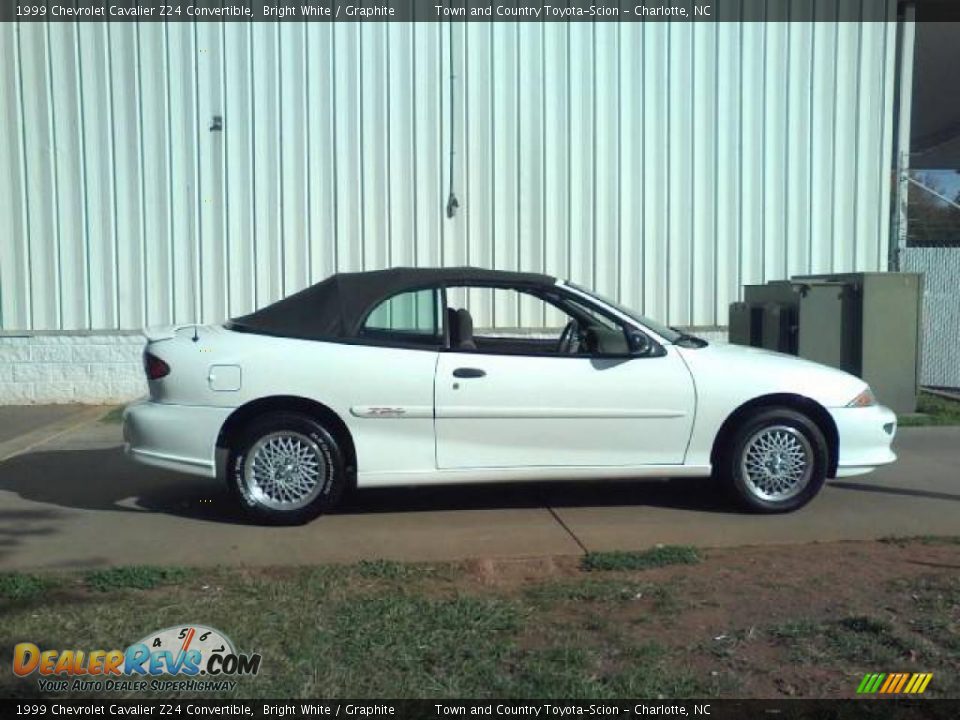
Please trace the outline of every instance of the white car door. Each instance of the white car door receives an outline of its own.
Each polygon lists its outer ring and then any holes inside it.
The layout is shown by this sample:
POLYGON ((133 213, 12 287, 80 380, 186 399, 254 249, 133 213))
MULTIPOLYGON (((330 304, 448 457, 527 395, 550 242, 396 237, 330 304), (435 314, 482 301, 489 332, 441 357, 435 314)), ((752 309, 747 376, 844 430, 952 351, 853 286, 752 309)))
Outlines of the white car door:
POLYGON ((555 355, 537 356, 454 350, 439 353, 435 382, 435 415, 437 464, 440 469, 555 466, 634 466, 682 464, 694 419, 695 401, 693 382, 687 367, 674 347, 667 346, 662 357, 600 358, 555 355))

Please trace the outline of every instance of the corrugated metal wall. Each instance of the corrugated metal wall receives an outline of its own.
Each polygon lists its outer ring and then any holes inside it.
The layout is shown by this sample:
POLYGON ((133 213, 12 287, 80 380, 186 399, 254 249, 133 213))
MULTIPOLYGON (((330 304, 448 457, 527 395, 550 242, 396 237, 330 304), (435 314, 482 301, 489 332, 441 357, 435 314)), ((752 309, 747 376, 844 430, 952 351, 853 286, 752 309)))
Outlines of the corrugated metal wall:
MULTIPOLYGON (((260 24, 6 24, 0 27, 0 318, 3 330, 129 329, 175 321, 214 320, 247 312, 337 271, 390 266, 472 264, 506 269, 543 270, 587 284, 649 314, 679 325, 726 325, 726 307, 744 284, 809 272, 886 269, 895 50, 894 0, 885 10, 867 2, 865 22, 674 23, 260 24), (453 122, 453 186, 461 206, 453 219, 445 218, 453 122), (214 116, 223 116, 223 131, 210 131, 214 116)), ((517 308, 497 308, 496 324, 517 324, 517 308)))

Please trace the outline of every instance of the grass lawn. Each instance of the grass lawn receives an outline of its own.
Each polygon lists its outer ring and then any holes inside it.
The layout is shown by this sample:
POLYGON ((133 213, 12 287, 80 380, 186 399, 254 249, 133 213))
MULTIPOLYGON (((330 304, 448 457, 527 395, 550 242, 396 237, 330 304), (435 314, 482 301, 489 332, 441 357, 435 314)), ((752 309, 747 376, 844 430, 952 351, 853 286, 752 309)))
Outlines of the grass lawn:
POLYGON ((107 424, 121 424, 123 419, 123 413, 126 406, 116 406, 104 414, 99 420, 99 422, 107 424))
POLYGON ((900 426, 904 427, 960 425, 960 401, 954 400, 925 392, 921 392, 918 399, 917 414, 909 415, 900 417, 898 421, 900 426))
POLYGON ((260 676, 241 679, 230 697, 511 697, 589 698, 666 697, 852 697, 865 672, 934 672, 927 696, 960 697, 960 544, 953 538, 890 538, 885 541, 699 551, 663 546, 644 553, 593 553, 581 558, 543 558, 520 561, 473 561, 456 564, 403 564, 386 561, 310 568, 218 569, 132 567, 50 574, 0 574, 1 693, 7 697, 37 696, 36 676, 18 681, 9 670, 13 643, 30 640, 45 649, 121 649, 151 631, 191 621, 213 626, 232 638, 240 651, 263 654, 260 676))

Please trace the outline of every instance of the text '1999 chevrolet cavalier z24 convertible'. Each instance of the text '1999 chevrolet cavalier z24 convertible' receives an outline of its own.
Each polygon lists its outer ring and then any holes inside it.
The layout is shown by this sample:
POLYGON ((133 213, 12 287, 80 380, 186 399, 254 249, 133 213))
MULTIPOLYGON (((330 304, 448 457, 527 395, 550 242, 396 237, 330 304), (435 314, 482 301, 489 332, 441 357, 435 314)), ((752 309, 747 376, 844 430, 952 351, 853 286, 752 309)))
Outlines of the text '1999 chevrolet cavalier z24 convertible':
POLYGON ((150 395, 125 409, 124 434, 128 454, 142 463, 225 480, 242 505, 260 521, 300 523, 334 507, 345 488, 512 481, 714 476, 750 511, 781 512, 797 509, 815 497, 827 478, 860 475, 897 459, 891 449, 897 417, 876 401, 868 385, 853 375, 791 356, 703 340, 663 326, 575 284, 544 275, 467 268, 397 269, 336 275, 255 312, 220 325, 148 330, 144 359, 150 395))

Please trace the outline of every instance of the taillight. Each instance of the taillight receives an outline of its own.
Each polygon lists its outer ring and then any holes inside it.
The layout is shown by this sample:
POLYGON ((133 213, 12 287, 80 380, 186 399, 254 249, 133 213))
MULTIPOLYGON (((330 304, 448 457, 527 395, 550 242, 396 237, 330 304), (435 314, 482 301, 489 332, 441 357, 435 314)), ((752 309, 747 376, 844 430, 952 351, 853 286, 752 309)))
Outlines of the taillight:
POLYGON ((149 352, 145 351, 143 355, 144 370, 149 380, 156 380, 164 377, 170 373, 170 366, 163 360, 149 352))

